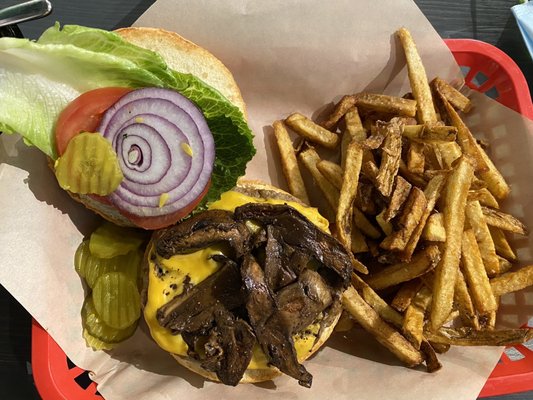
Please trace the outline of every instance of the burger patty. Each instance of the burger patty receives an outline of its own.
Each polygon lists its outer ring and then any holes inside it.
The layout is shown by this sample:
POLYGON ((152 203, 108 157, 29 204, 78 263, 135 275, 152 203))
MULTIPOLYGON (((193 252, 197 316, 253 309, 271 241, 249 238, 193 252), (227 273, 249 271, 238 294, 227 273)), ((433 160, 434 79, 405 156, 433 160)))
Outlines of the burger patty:
POLYGON ((160 325, 183 337, 189 348, 189 356, 200 361, 203 368, 215 373, 224 384, 237 385, 250 363, 254 344, 258 342, 270 363, 284 373, 298 380, 300 386, 311 387, 312 375, 298 361, 292 337, 320 319, 324 325, 328 323, 327 315, 330 310, 339 306, 340 293, 349 283, 352 270, 350 259, 344 248, 335 238, 319 229, 291 206, 251 203, 237 208, 234 212, 215 210, 206 211, 196 215, 184 222, 161 232, 153 241, 157 256, 167 259, 176 254, 184 254, 219 243, 226 243, 231 251, 225 256, 213 256, 222 265, 215 273, 189 290, 175 297, 157 311, 157 319, 160 325), (253 231, 246 226, 250 220, 258 226, 253 231))

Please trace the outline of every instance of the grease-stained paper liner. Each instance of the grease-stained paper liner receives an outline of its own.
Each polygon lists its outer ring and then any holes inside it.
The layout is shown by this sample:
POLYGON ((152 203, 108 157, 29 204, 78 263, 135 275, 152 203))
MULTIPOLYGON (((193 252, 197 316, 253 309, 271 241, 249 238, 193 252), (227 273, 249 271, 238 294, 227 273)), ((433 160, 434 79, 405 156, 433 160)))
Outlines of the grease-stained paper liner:
MULTIPOLYGON (((143 324, 133 337, 111 353, 95 352, 87 349, 81 336, 80 311, 84 296, 84 288, 73 267, 74 252, 82 237, 99 223, 99 219, 69 198, 57 185, 44 157, 36 149, 26 148, 18 138, 2 136, 0 140, 0 281, 50 334, 77 365, 93 372, 92 376, 99 384, 99 390, 107 400, 185 398, 189 400, 209 398, 320 399, 384 398, 405 399, 472 399, 476 397, 500 356, 501 348, 454 348, 439 357, 445 366, 438 373, 429 374, 420 369, 407 369, 365 333, 357 330, 346 334, 336 334, 321 351, 305 364, 314 377, 313 388, 305 389, 288 377, 256 385, 240 385, 234 388, 206 381, 180 367, 150 339, 143 324)), ((443 42, 411 1, 295 1, 197 1, 159 0, 138 20, 137 25, 161 27, 175 31, 212 51, 231 69, 243 92, 258 153, 247 169, 247 177, 258 178, 284 186, 270 136, 270 123, 296 110, 316 116, 344 94, 365 90, 401 95, 409 89, 403 54, 393 34, 401 25, 409 28, 415 38, 430 77, 437 75, 449 80, 460 80, 459 70, 443 42)), ((492 156, 512 186, 512 194, 503 206, 533 228, 533 193, 531 168, 533 124, 482 95, 473 93, 475 107, 467 120, 475 134, 492 142, 492 156)), ((533 315, 531 292, 504 296, 499 322, 516 327, 533 315)), ((518 237, 514 242, 522 264, 533 263, 532 239, 518 237)))

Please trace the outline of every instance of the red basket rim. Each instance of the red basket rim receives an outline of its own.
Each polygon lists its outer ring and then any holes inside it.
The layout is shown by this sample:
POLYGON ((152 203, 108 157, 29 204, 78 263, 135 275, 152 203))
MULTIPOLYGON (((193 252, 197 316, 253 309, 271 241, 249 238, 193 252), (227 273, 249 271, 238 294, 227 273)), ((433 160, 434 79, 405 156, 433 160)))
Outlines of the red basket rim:
POLYGON ((474 39, 443 39, 452 53, 473 53, 492 58, 512 79, 510 81, 517 99, 518 107, 518 112, 530 119, 533 120, 533 106, 529 87, 526 79, 522 71, 511 57, 498 48, 486 42, 474 39))

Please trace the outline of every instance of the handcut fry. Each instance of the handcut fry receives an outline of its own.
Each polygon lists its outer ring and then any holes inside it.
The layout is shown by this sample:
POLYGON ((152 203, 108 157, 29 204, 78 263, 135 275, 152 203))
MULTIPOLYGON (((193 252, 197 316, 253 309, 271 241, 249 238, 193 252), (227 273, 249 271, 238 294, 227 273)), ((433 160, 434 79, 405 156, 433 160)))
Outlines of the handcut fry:
POLYGON ((409 79, 413 95, 417 103, 417 117, 421 123, 433 123, 437 122, 437 116, 434 108, 432 96, 424 66, 421 59, 413 39, 409 31, 404 28, 400 28, 397 33, 403 47, 407 64, 409 79))
POLYGON ((505 199, 510 193, 510 188, 508 184, 504 178, 483 149, 482 148, 480 153, 488 169, 487 171, 480 173, 480 176, 483 181, 486 182, 488 190, 498 199, 501 200, 505 199))
POLYGON ((435 213, 430 215, 424 227, 421 238, 428 241, 440 242, 444 242, 446 239, 446 233, 444 228, 442 214, 440 213, 435 213))
POLYGON ((455 142, 448 142, 446 143, 442 143, 438 145, 438 148, 444 164, 443 166, 446 168, 451 168, 454 162, 461 157, 462 153, 460 146, 455 142))
POLYGON ((382 318, 387 322, 398 328, 401 328, 403 324, 403 316, 385 302, 369 285, 356 275, 352 274, 352 285, 361 295, 366 303, 372 307, 378 314, 382 318))
POLYGON ((386 220, 384 217, 385 210, 382 211, 382 212, 378 214, 375 218, 382 231, 388 236, 392 234, 394 229, 392 224, 391 222, 386 220))
POLYGON ((353 221, 356 227, 358 227, 364 234, 373 239, 377 239, 381 237, 381 233, 368 219, 358 208, 354 207, 353 210, 353 221))
POLYGON ((367 135, 362 124, 360 116, 357 107, 350 107, 347 111, 344 117, 345 123, 345 132, 348 132, 350 135, 350 139, 354 139, 358 142, 362 142, 366 139, 367 135))
POLYGON ((425 314, 430 305, 432 298, 431 290, 424 286, 423 286, 416 295, 411 303, 405 312, 402 330, 407 339, 413 344, 415 348, 419 349, 423 339, 423 334, 425 319, 425 314))
POLYGON ((446 176, 439 174, 432 178, 429 182, 424 191, 424 196, 426 200, 426 205, 421 216, 419 221, 402 253, 402 259, 409 260, 417 245, 428 218, 435 206, 441 194, 442 189, 446 181, 446 176))
POLYGON ((424 173, 425 162, 424 149, 424 144, 422 143, 412 142, 409 147, 407 157, 407 166, 410 171, 415 174, 420 174, 424 173))
POLYGON ((320 172, 317 167, 317 163, 321 161, 320 157, 314 148, 308 146, 308 148, 299 153, 299 157, 303 164, 311 174, 314 180, 330 206, 332 210, 336 213, 339 197, 339 192, 320 172))
POLYGON ((430 125, 432 126, 424 125, 405 125, 402 133, 404 137, 406 137, 413 141, 424 143, 439 144, 453 142, 456 140, 457 128, 453 126, 430 125))
POLYGON ((477 243, 486 272, 489 276, 494 276, 499 273, 499 261, 496 254, 496 250, 487 224, 485 220, 481 206, 478 201, 467 202, 466 213, 467 220, 472 229, 476 239, 477 243))
POLYGON ((401 136, 401 132, 403 125, 399 122, 392 120, 388 123, 381 123, 379 120, 377 124, 377 130, 386 130, 386 137, 383 144, 382 151, 382 158, 378 173, 376 177, 376 186, 382 195, 388 197, 391 193, 394 181, 394 178, 398 170, 401 157, 401 149, 402 143, 401 136))
POLYGON ((401 215, 399 225, 401 228, 385 238, 380 244, 381 248, 393 251, 403 251, 407 245, 410 238, 420 221, 427 206, 427 200, 422 190, 416 187, 411 189, 409 196, 401 215))
POLYGON ((341 118, 345 115, 348 110, 355 105, 355 100, 354 96, 350 95, 344 95, 341 99, 335 106, 333 112, 329 116, 327 120, 322 123, 323 127, 328 130, 333 130, 341 118))
POLYGON ((419 291, 423 284, 420 279, 416 278, 403 283, 400 288, 391 302, 391 306, 395 309, 400 312, 404 312, 411 303, 413 298, 419 291))
POLYGON ((436 171, 448 169, 445 165, 440 149, 440 146, 436 145, 425 145, 424 148, 424 152, 426 168, 425 175, 426 179, 430 173, 434 173, 436 171))
POLYGON ((472 300, 477 311, 481 314, 488 314, 497 310, 497 304, 494 296, 491 287, 483 262, 473 229, 468 229, 463 232, 462 253, 462 264, 464 276, 470 292, 472 300))
POLYGON ((436 245, 430 245, 416 254, 409 263, 400 263, 389 266, 378 272, 373 274, 366 279, 367 284, 376 290, 378 290, 393 286, 410 280, 422 275, 433 269, 440 259, 440 251, 436 245))
POLYGON ((456 277, 459 267, 463 229, 464 225, 467 194, 474 174, 472 166, 463 156, 459 161, 447 180, 442 198, 444 205, 442 210, 446 237, 442 258, 435 270, 434 290, 431 314, 431 329, 435 331, 444 324, 452 309, 456 277))
POLYGON ((499 262, 499 273, 502 274, 509 271, 512 267, 513 266, 510 261, 498 255, 497 257, 499 262))
POLYGON ((423 357, 420 351, 416 349, 396 330, 380 318, 376 311, 365 302, 353 287, 349 287, 344 293, 342 299, 343 306, 362 327, 373 335, 379 342, 393 353, 403 362, 409 366, 415 366, 423 363, 423 357))
POLYGON ((340 191, 343 183, 343 171, 340 165, 331 161, 327 160, 321 160, 316 164, 317 168, 322 174, 336 189, 340 191))
MULTIPOLYGON (((345 160, 347 147, 352 140, 359 142, 364 142, 367 136, 362 124, 358 111, 357 107, 351 107, 346 113, 344 117, 345 124, 345 128, 342 135, 341 142, 341 167, 344 169, 345 160)), ((373 160, 373 156, 369 152, 365 152, 366 156, 373 160)))
POLYGON ((279 150, 280 154, 282 169, 284 175, 289 189, 289 192, 307 204, 309 204, 309 199, 301 173, 297 161, 295 152, 289 135, 282 122, 283 121, 275 121, 273 124, 274 132, 279 150))
POLYGON ((435 354, 438 352, 427 340, 422 340, 421 344, 420 349, 424 355, 426 363, 427 371, 430 373, 436 372, 442 368, 442 365, 435 354))
POLYGON ((457 109, 465 113, 469 111, 471 107, 471 103, 468 97, 464 95, 444 80, 436 76, 430 84, 437 91, 451 104, 457 109))
POLYGON ((533 338, 533 329, 526 328, 522 329, 492 330, 477 331, 467 327, 459 328, 455 329, 443 327, 436 334, 429 331, 425 332, 427 339, 433 342, 438 343, 462 346, 508 346, 515 345, 527 342, 533 338))
POLYGON ((399 171, 399 172, 402 176, 404 178, 412 185, 420 188, 424 188, 427 184, 427 181, 423 176, 415 174, 408 170, 407 166, 403 160, 400 160, 399 171))
MULTIPOLYGON (((371 127, 370 136, 363 141, 363 145, 366 150, 375 150, 382 146, 384 141, 387 136, 388 132, 387 130, 382 128, 378 128, 377 122, 371 127)), ((379 121, 380 122, 379 126, 382 127, 385 122, 379 121)))
MULTIPOLYGON (((454 295, 454 302, 456 307, 459 312, 459 316, 463 322, 467 326, 472 327, 477 330, 481 329, 480 328, 479 322, 466 282, 464 276, 460 270, 458 270, 456 276, 454 295)), ((449 316, 445 322, 447 322, 450 320, 449 316)))
POLYGON ((395 183, 394 187, 389 204, 382 217, 387 221, 389 221, 394 218, 403 205, 407 199, 409 195, 412 185, 404 179, 400 174, 395 177, 395 183))
POLYGON ((364 236, 358 228, 354 226, 352 226, 351 233, 351 249, 354 254, 367 252, 370 250, 369 249, 364 236))
POLYGON ((336 217, 337 231, 339 239, 346 249, 351 249, 351 238, 352 214, 353 204, 356 198, 359 178, 362 163, 363 151, 361 145, 354 140, 347 147, 345 166, 342 177, 342 184, 340 192, 339 202, 336 217))
POLYGON ((339 136, 315 123, 305 116, 299 113, 294 113, 285 119, 285 123, 297 133, 311 142, 319 144, 327 148, 332 149, 336 147, 339 141, 339 136))
POLYGON ((500 229, 489 225, 489 230, 494 243, 497 254, 511 261, 516 261, 517 257, 515 253, 509 243, 503 231, 500 229))
POLYGON ((517 291, 527 287, 533 285, 533 265, 529 265, 514 272, 508 272, 490 280, 490 285, 495 296, 500 296, 504 294, 517 291))
POLYGON ((446 99, 444 101, 444 105, 451 120, 452 125, 457 128, 457 141, 460 146, 464 154, 471 158, 475 172, 484 172, 488 170, 488 167, 482 155, 483 151, 470 131, 459 115, 446 99))
POLYGON ((528 232, 526 228, 523 223, 513 216, 496 209, 491 208, 489 207, 481 206, 481 208, 487 224, 501 229, 507 231, 523 235, 527 235, 528 232))
POLYGON ((447 352, 450 348, 451 346, 448 344, 441 343, 437 343, 430 341, 428 341, 431 345, 435 352, 439 354, 443 354, 447 352))
POLYGON ((415 100, 406 99, 404 98, 380 94, 366 93, 362 92, 355 95, 355 103, 357 107, 359 107, 382 113, 391 114, 402 116, 412 117, 416 115, 416 108, 417 104, 415 100))
MULTIPOLYGON (((364 182, 360 180, 358 187, 358 194, 356 198, 356 205, 360 210, 366 214, 373 215, 377 214, 377 210, 375 190, 372 184, 364 182)), ((363 152, 363 154, 363 164, 365 157, 363 152)))
POLYGON ((477 190, 470 190, 468 196, 468 201, 478 201, 482 205, 494 208, 499 209, 499 205, 497 200, 487 188, 481 188, 477 190))

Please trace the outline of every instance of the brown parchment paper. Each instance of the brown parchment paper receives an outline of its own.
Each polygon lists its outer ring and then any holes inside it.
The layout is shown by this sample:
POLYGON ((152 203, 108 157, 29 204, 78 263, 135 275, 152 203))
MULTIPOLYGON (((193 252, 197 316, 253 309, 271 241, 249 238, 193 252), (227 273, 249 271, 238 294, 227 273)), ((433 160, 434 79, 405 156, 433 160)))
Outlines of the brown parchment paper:
MULTIPOLYGON (((43 156, 35 149, 26 147, 18 138, 1 135, 0 144, 0 282, 42 325, 77 365, 90 371, 106 400, 139 399, 271 398, 282 399, 374 399, 475 399, 500 356, 501 348, 454 348, 440 358, 445 366, 439 373, 431 374, 403 367, 371 338, 359 331, 335 335, 324 349, 305 364, 314 377, 312 389, 303 389, 292 379, 281 377, 273 382, 232 388, 206 381, 184 370, 154 344, 143 325, 132 338, 111 353, 95 352, 87 349, 81 336, 80 310, 84 296, 84 289, 73 268, 74 253, 83 236, 100 223, 98 219, 59 190, 43 156)), ((247 102, 250 124, 256 136, 257 155, 248 167, 247 178, 259 178, 283 186, 269 134, 271 122, 297 110, 315 116, 342 95, 362 90, 401 94, 409 90, 403 55, 392 33, 403 25, 410 29, 418 45, 430 78, 436 75, 455 81, 460 80, 459 70, 447 48, 412 1, 298 0, 274 1, 158 0, 135 25, 160 27, 173 30, 210 50, 232 70, 247 102)), ((533 227, 531 168, 533 123, 482 95, 474 94, 475 108, 467 119, 475 134, 492 142, 492 156, 512 186, 512 196, 503 206, 533 227)), ((499 322, 515 327, 533 315, 531 293, 524 292, 504 297, 499 322)), ((531 238, 518 238, 514 241, 522 264, 533 262, 531 238)))

